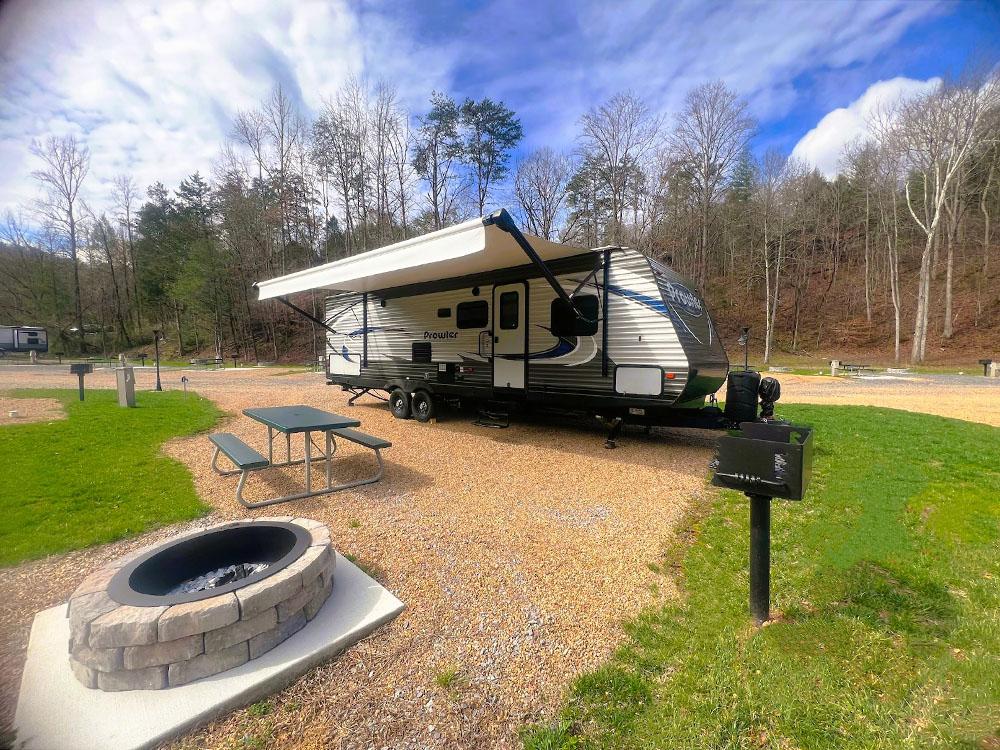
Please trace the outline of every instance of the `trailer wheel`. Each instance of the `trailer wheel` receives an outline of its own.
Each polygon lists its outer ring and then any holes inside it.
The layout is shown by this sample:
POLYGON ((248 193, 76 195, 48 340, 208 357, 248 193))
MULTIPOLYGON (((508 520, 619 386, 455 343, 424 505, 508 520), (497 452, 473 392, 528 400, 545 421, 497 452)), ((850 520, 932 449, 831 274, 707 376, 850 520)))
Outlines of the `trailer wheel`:
POLYGON ((425 423, 434 418, 435 414, 435 405, 431 394, 426 391, 417 391, 413 394, 411 402, 413 415, 417 421, 425 423))
POLYGON ((409 396, 406 392, 399 388, 394 388, 390 393, 388 401, 391 413, 395 417, 399 419, 408 419, 411 415, 411 405, 409 396))

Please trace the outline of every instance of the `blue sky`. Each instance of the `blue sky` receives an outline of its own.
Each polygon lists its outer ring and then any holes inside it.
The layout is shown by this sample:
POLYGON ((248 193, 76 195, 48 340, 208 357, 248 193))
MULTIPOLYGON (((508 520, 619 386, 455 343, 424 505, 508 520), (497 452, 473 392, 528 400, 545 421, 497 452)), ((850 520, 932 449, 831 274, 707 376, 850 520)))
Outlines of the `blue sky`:
POLYGON ((391 80, 412 112, 422 109, 431 90, 443 90, 459 98, 489 96, 503 100, 522 117, 526 135, 523 151, 543 145, 572 150, 580 115, 590 106, 619 91, 631 88, 669 121, 691 87, 719 78, 744 95, 761 125, 754 149, 778 148, 834 173, 838 148, 864 131, 865 116, 880 102, 927 89, 938 76, 959 72, 974 52, 995 62, 1000 38, 1000 7, 997 3, 876 0, 861 2, 546 2, 539 0, 456 2, 272 2, 261 0, 188 2, 143 0, 10 0, 0 3, 0 211, 35 196, 27 147, 31 139, 51 133, 75 133, 89 143, 94 158, 86 196, 96 207, 106 203, 112 177, 127 171, 143 186, 158 178, 171 186, 196 169, 208 174, 235 112, 261 99, 280 81, 307 112, 316 111, 350 74, 391 80))

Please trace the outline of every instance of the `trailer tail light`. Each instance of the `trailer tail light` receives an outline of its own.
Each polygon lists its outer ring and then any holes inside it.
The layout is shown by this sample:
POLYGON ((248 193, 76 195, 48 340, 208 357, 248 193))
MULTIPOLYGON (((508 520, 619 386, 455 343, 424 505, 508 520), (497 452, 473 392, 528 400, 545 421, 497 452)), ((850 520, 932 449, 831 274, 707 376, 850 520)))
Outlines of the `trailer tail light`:
POLYGON ((475 368, 467 366, 462 366, 458 368, 459 373, 464 374, 471 374, 475 372, 475 368))
POLYGON ((671 380, 675 379, 676 375, 676 374, 672 372, 669 372, 664 374, 664 378, 667 380, 671 380))

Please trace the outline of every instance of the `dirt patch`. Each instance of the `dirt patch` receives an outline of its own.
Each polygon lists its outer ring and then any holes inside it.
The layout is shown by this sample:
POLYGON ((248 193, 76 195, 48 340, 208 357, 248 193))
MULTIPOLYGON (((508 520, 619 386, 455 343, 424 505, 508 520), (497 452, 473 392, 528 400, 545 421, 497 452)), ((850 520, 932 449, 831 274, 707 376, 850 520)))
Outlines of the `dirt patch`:
POLYGON ((58 420, 66 418, 66 414, 59 400, 48 398, 17 398, 0 395, 0 426, 5 425, 58 420))

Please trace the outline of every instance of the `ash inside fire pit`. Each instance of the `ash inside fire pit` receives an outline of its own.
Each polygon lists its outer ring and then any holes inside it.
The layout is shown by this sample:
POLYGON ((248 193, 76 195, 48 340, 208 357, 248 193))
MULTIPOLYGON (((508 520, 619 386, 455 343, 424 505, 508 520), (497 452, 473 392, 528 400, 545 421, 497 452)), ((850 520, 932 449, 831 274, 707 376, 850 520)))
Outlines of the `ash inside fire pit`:
POLYGON ((108 595, 117 603, 136 606, 160 606, 198 601, 249 585, 276 573, 297 559, 311 543, 309 533, 298 524, 270 522, 241 523, 218 527, 166 544, 143 555, 122 568, 112 579, 108 588, 108 595))
POLYGON ((246 578, 269 567, 270 563, 266 562, 259 562, 255 563, 241 563, 220 568, 182 583, 169 591, 168 595, 192 593, 217 588, 246 578))

